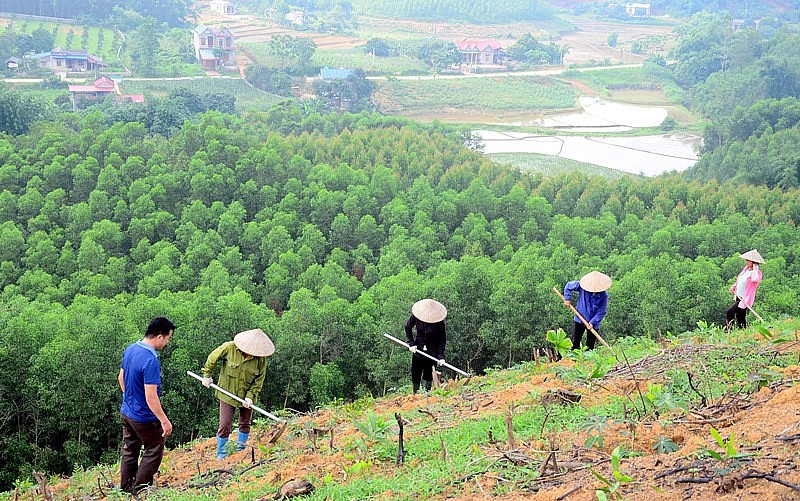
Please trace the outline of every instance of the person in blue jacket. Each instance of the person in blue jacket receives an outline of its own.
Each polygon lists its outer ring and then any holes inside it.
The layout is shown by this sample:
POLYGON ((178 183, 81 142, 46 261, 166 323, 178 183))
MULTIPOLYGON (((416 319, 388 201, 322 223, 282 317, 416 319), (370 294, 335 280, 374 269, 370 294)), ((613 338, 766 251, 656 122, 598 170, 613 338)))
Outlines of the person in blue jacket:
MULTIPOLYGON (((592 271, 584 276, 578 281, 571 281, 566 284, 563 295, 565 305, 570 305, 573 294, 578 293, 576 309, 595 331, 599 331, 600 325, 607 312, 608 298, 607 290, 611 287, 612 281, 610 277, 598 271, 592 271)), ((587 328, 577 315, 575 315, 572 339, 572 349, 576 350, 580 348, 583 335, 587 328)), ((593 350, 597 338, 590 331, 587 335, 586 347, 593 350)))

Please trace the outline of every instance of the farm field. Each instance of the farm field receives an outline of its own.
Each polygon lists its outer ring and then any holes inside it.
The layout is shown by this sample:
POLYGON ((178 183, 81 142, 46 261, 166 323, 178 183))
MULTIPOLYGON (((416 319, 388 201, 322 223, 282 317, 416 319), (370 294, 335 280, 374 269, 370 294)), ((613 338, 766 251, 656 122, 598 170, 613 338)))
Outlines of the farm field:
POLYGON ((487 38, 513 41, 527 32, 538 38, 574 30, 578 28, 574 24, 561 20, 555 20, 541 21, 536 23, 530 22, 479 25, 463 23, 437 22, 428 22, 405 19, 391 19, 363 16, 359 18, 358 34, 361 38, 368 39, 375 37, 387 38, 400 40, 409 39, 429 38, 433 37, 454 42, 470 38, 483 39, 487 38))
POLYGON ((407 56, 387 57, 373 57, 358 48, 336 50, 317 50, 313 58, 314 64, 321 67, 342 68, 362 68, 367 75, 408 74, 429 74, 429 69, 422 61, 407 56))
POLYGON ((113 66, 116 62, 116 51, 118 42, 114 30, 108 28, 92 27, 76 24, 58 23, 51 21, 45 21, 21 19, 14 19, 7 17, 0 17, 0 34, 11 27, 16 31, 29 34, 38 29, 43 29, 55 35, 55 47, 77 50, 85 50, 100 57, 106 63, 113 66))
POLYGON ((240 112, 255 111, 265 111, 284 98, 261 91, 253 87, 241 78, 223 78, 191 78, 169 79, 124 79, 119 85, 122 92, 128 94, 149 94, 161 97, 167 95, 170 90, 177 88, 186 88, 198 94, 206 92, 230 94, 236 98, 236 107, 240 112))
POLYGON ((648 176, 655 176, 672 171, 683 171, 696 163, 699 137, 685 134, 655 134, 644 136, 576 136, 529 134, 513 132, 475 131, 481 136, 485 153, 537 153, 572 159, 580 162, 589 163, 626 172, 648 176))
POLYGON ((601 22, 583 18, 571 18, 577 29, 573 31, 561 34, 555 41, 560 44, 569 46, 569 50, 564 57, 564 64, 568 66, 573 65, 583 65, 591 62, 607 60, 612 62, 628 63, 641 62, 653 55, 660 54, 665 56, 675 42, 676 37, 673 31, 677 24, 649 25, 643 25, 624 23, 601 22), (633 54, 630 47, 634 41, 639 41, 644 51, 642 54, 633 54), (611 33, 619 33, 617 47, 609 47, 608 38, 611 33))
POLYGON ((375 37, 398 39, 428 38, 433 37, 454 42, 466 39, 495 39, 509 47, 522 35, 530 33, 539 40, 551 40, 558 44, 569 46, 563 60, 566 65, 580 65, 607 60, 611 62, 630 63, 642 62, 657 51, 665 54, 675 43, 674 24, 666 23, 659 25, 642 25, 617 22, 602 22, 580 17, 568 16, 562 19, 548 21, 491 25, 479 25, 439 22, 434 23, 409 20, 387 19, 360 17, 358 36, 366 40, 375 37), (630 50, 633 41, 639 41, 645 51, 643 54, 633 54, 630 50), (608 36, 615 32, 619 34, 617 47, 608 47, 608 36))
POLYGON ((542 175, 547 177, 572 172, 578 171, 591 176, 601 176, 611 180, 619 178, 627 174, 621 171, 565 158, 533 153, 492 153, 485 155, 495 163, 503 165, 512 165, 522 171, 542 175))
POLYGON ((683 90, 672 79, 667 70, 659 66, 653 64, 638 67, 618 68, 602 71, 567 71, 563 76, 571 81, 579 83, 589 90, 593 89, 606 97, 617 96, 616 100, 638 104, 659 105, 672 105, 682 103, 685 99, 683 90))
POLYGON ((548 110, 572 109, 576 106, 578 94, 572 86, 551 78, 543 77, 497 77, 491 78, 434 79, 381 81, 373 99, 383 113, 404 115, 424 120, 436 119, 450 122, 487 123, 507 122, 522 114, 529 116, 538 114, 548 110))

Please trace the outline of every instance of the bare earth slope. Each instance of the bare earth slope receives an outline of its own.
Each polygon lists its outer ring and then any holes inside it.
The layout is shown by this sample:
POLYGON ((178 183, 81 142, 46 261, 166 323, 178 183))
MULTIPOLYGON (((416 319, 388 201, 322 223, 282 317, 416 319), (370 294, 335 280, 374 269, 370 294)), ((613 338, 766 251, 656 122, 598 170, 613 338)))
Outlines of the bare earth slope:
MULTIPOLYGON (((620 444, 640 456, 623 458, 617 470, 631 479, 617 486, 625 500, 727 500, 756 499, 763 501, 800 499, 800 387, 794 383, 800 378, 800 366, 774 367, 774 377, 757 392, 746 379, 740 388, 716 400, 705 399, 688 411, 659 416, 636 416, 631 405, 628 419, 607 422, 601 447, 586 448, 587 431, 560 430, 524 432, 524 410, 545 406, 548 416, 572 412, 552 394, 559 391, 577 393, 582 407, 597 405, 625 394, 635 403, 651 384, 666 383, 665 371, 679 367, 689 372, 702 371, 707 359, 708 346, 693 343, 663 344, 661 352, 628 364, 618 363, 601 379, 589 385, 569 383, 554 374, 554 369, 569 370, 576 363, 569 359, 525 366, 463 381, 449 381, 443 389, 427 396, 395 395, 374 401, 370 407, 355 410, 347 405, 295 417, 275 447, 268 440, 275 428, 260 427, 251 434, 252 447, 221 461, 214 460, 215 440, 202 440, 167 453, 155 490, 170 499, 192 499, 202 495, 228 500, 268 498, 284 482, 298 478, 328 485, 327 499, 352 499, 345 489, 366 477, 395 486, 405 492, 415 473, 425 467, 425 461, 438 461, 440 456, 452 471, 441 478, 435 494, 420 492, 413 496, 422 499, 597 500, 595 489, 607 487, 590 469, 613 483, 612 450, 620 444), (366 412, 389 418, 391 426, 385 446, 390 450, 382 460, 361 461, 353 445, 365 437, 353 424, 366 412), (503 430, 485 437, 468 436, 475 444, 468 451, 456 450, 441 437, 457 432, 488 416, 510 419, 518 438, 512 441, 503 430), (404 418, 406 446, 411 448, 404 465, 394 465, 397 435, 395 412, 404 418), (660 436, 670 439, 679 449, 671 453, 658 453, 654 450, 660 436), (422 453, 419 448, 426 437, 442 443, 442 452, 422 453), (472 466, 459 471, 448 455, 466 454, 472 466), (730 448, 721 447, 710 432, 713 426, 730 448), (521 478, 507 478, 511 473, 528 471, 521 478)), ((118 473, 110 470, 87 483, 91 499, 102 499, 112 487, 118 473)), ((763 347, 766 352, 796 357, 798 341, 763 347)), ((55 487, 60 499, 74 499, 75 486, 66 481, 55 487)), ((392 499, 396 496, 389 489, 370 493, 369 499, 392 499)))

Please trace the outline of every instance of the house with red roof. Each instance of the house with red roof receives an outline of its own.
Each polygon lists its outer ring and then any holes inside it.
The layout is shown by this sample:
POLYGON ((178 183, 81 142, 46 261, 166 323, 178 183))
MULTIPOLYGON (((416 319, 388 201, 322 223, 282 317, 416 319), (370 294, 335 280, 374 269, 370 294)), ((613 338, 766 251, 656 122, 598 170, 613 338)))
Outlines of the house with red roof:
POLYGON ((505 53, 504 48, 501 43, 495 40, 464 40, 455 43, 458 49, 464 57, 464 62, 472 66, 489 65, 502 65, 505 61, 505 53))
POLYGON ((117 82, 104 75, 95 80, 91 85, 69 85, 68 88, 71 94, 73 110, 77 110, 80 103, 98 101, 110 96, 114 97, 115 102, 125 102, 144 103, 144 96, 140 94, 122 94, 118 87, 117 82))

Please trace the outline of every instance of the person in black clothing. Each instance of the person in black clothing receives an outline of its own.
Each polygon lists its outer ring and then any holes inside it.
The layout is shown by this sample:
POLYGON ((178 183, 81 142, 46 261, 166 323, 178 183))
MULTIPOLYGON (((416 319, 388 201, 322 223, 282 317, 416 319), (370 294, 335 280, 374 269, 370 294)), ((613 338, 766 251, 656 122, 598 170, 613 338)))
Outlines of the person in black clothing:
POLYGON ((415 303, 412 307, 412 313, 404 326, 409 348, 412 353, 411 376, 414 395, 418 392, 421 380, 424 380, 424 390, 430 390, 433 377, 432 373, 434 361, 418 352, 420 350, 438 359, 438 365, 445 364, 444 355, 446 340, 446 329, 445 320, 448 310, 440 303, 432 299, 423 299, 415 303), (416 337, 412 336, 412 331, 416 326, 416 337))

